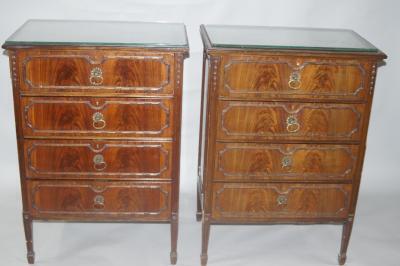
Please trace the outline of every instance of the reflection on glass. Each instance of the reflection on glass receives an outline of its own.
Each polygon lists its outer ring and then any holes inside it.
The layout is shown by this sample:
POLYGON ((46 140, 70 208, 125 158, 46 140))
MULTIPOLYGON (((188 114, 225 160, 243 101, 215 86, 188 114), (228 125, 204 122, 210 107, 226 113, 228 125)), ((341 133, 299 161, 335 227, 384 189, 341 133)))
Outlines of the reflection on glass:
POLYGON ((260 26, 242 26, 206 25, 205 27, 213 47, 238 48, 264 48, 291 49, 326 50, 378 52, 377 48, 353 31, 341 29, 327 29, 305 28, 272 27, 260 26))
POLYGON ((184 24, 176 23, 134 22, 84 21, 47 20, 29 20, 6 41, 5 45, 75 45, 100 45, 123 46, 139 46, 162 47, 188 47, 186 36, 186 32, 184 24))

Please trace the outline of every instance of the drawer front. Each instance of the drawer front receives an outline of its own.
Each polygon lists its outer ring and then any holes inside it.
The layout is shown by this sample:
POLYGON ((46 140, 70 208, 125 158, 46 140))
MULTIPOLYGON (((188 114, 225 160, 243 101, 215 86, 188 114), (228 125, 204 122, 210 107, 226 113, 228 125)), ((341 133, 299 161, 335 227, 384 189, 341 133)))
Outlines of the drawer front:
POLYGON ((366 71, 369 67, 368 65, 352 61, 326 61, 315 59, 293 59, 243 56, 241 57, 226 59, 224 62, 224 73, 223 84, 220 92, 220 96, 227 97, 264 98, 268 99, 272 98, 319 98, 324 99, 335 98, 354 100, 362 100, 366 98, 368 94, 368 87, 366 71))
POLYGON ((21 92, 26 93, 61 92, 97 92, 128 93, 172 95, 174 86, 174 58, 172 53, 142 53, 115 51, 94 50, 80 51, 66 50, 62 51, 30 50, 20 52, 21 67, 20 72, 22 78, 20 86, 21 92))
POLYGON ((354 174, 357 166, 358 149, 358 145, 317 145, 295 144, 251 144, 217 143, 216 149, 217 155, 215 174, 215 180, 228 181, 236 180, 241 181, 264 180, 275 180, 312 181, 320 180, 331 181, 352 180, 354 174))
POLYGON ((159 142, 108 141, 101 141, 79 140, 73 141, 53 140, 24 140, 24 152, 26 155, 25 171, 28 178, 44 178, 59 179, 63 178, 74 179, 136 179, 140 178, 151 179, 171 179, 172 157, 172 142, 167 142, 163 143, 159 142))
POLYGON ((170 216, 170 203, 171 185, 167 183, 144 183, 122 182, 92 182, 88 181, 80 182, 36 181, 27 181, 28 193, 28 202, 30 207, 30 211, 34 218, 45 218, 55 219, 60 218, 76 220, 77 217, 88 218, 94 220, 104 218, 116 219, 120 218, 125 219, 168 220, 170 216))
POLYGON ((256 140, 280 139, 285 140, 359 140, 363 126, 362 123, 365 104, 352 104, 354 105, 341 104, 287 103, 267 103, 245 102, 232 102, 220 101, 218 115, 218 129, 217 138, 231 140, 237 139, 256 140))
POLYGON ((97 98, 81 97, 77 98, 73 97, 68 98, 64 97, 23 97, 21 101, 21 107, 23 131, 25 136, 97 136, 130 137, 172 137, 174 122, 173 100, 149 99, 111 98, 97 98))
POLYGON ((221 183, 213 185, 213 206, 212 215, 214 219, 245 219, 249 220, 283 218, 343 218, 347 217, 351 196, 351 185, 337 184, 264 184, 260 185, 250 184, 238 184, 232 183, 228 184, 221 183))

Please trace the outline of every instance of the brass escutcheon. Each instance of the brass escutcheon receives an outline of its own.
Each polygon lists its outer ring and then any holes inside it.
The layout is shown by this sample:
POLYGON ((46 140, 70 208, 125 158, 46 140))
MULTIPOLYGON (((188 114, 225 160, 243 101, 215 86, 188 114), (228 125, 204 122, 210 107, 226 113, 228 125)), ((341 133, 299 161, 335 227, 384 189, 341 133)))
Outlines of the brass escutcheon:
POLYGON ((89 80, 92 85, 97 86, 102 84, 104 79, 103 78, 103 72, 101 68, 100 67, 96 67, 91 70, 89 80))
POLYGON ((281 161, 281 164, 282 168, 291 167, 292 163, 292 157, 290 156, 284 156, 281 161))
POLYGON ((292 115, 290 116, 288 116, 286 122, 287 126, 286 127, 287 131, 291 133, 295 133, 295 132, 299 131, 300 127, 300 125, 298 121, 296 116, 292 115))
POLYGON ((104 159, 103 155, 99 154, 96 154, 93 158, 94 165, 94 169, 98 171, 100 171, 104 170, 107 166, 107 165, 104 159))
POLYGON ((297 71, 293 72, 292 72, 289 78, 288 85, 291 89, 298 89, 300 87, 301 83, 301 76, 299 72, 297 71))
POLYGON ((277 204, 280 205, 286 205, 288 200, 286 195, 279 195, 277 198, 277 204))
POLYGON ((93 114, 92 118, 93 122, 92 124, 94 128, 99 130, 104 128, 106 125, 106 123, 104 119, 104 115, 102 113, 98 112, 97 112, 93 114))
POLYGON ((96 195, 94 198, 94 207, 98 209, 100 209, 104 208, 104 205, 105 201, 104 196, 100 195, 96 195))

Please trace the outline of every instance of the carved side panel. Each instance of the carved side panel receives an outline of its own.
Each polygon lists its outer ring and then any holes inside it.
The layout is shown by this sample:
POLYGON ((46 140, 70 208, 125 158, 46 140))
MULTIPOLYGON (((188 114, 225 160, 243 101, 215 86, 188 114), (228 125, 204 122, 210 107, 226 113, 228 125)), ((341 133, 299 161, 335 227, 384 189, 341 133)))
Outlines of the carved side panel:
POLYGON ((83 216, 89 215, 95 218, 99 216, 124 216, 128 215, 132 217, 166 218, 169 214, 170 200, 170 184, 152 183, 136 183, 120 182, 116 183, 104 182, 50 182, 32 181, 28 183, 29 187, 29 198, 32 214, 37 217, 49 215, 55 217, 64 215, 83 216))
POLYGON ((227 180, 238 180, 249 181, 262 179, 265 180, 300 180, 304 181, 327 180, 331 181, 340 180, 352 180, 356 169, 358 150, 358 145, 316 145, 294 144, 270 144, 266 145, 258 144, 225 144, 219 143, 217 146, 217 154, 218 158, 215 172, 216 179, 227 180))
POLYGON ((76 135, 89 135, 93 136, 97 135, 122 136, 154 136, 171 137, 173 126, 173 104, 171 100, 165 100, 155 99, 151 100, 139 99, 117 98, 92 98, 36 97, 23 97, 21 103, 21 111, 23 115, 23 129, 26 136, 76 135))
POLYGON ((118 141, 96 141, 78 140, 74 141, 44 140, 24 140, 24 148, 26 156, 26 173, 27 177, 40 178, 66 178, 70 179, 93 178, 99 179, 112 178, 123 179, 121 178, 171 179, 172 159, 172 143, 168 142, 162 143, 154 142, 150 143, 140 142, 118 141))
POLYGON ((275 184, 249 185, 245 184, 225 184, 214 184, 213 207, 213 218, 218 219, 230 218, 235 219, 244 218, 248 219, 295 218, 343 218, 347 217, 351 197, 351 189, 352 185, 334 184, 292 184, 284 185, 279 183, 275 184))
POLYGON ((288 139, 317 140, 359 140, 362 127, 362 117, 365 110, 365 105, 361 104, 346 105, 346 104, 288 103, 229 102, 219 102, 218 139, 276 139, 283 138, 288 139))
POLYGON ((225 62, 224 69, 224 84, 220 94, 224 97, 277 97, 300 98, 337 98, 359 100, 365 99, 367 95, 367 86, 365 86, 366 74, 366 66, 359 62, 353 61, 327 60, 283 57, 233 56, 225 62))

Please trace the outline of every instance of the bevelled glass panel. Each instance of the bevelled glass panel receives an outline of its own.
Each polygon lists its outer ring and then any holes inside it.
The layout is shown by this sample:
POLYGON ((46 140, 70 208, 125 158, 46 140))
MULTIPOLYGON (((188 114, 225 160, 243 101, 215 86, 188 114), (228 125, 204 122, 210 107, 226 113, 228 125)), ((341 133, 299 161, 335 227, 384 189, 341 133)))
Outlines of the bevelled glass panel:
POLYGON ((184 24, 178 23, 137 22, 101 21, 78 21, 56 20, 28 20, 24 25, 6 40, 5 45, 66 45, 111 46, 134 46, 157 47, 187 47, 188 45, 186 34, 186 30, 184 24))
POLYGON ((205 25, 207 34, 213 47, 232 48, 287 49, 315 50, 338 51, 373 52, 378 52, 378 49, 352 30, 340 29, 299 28, 281 27, 252 26, 205 25))

